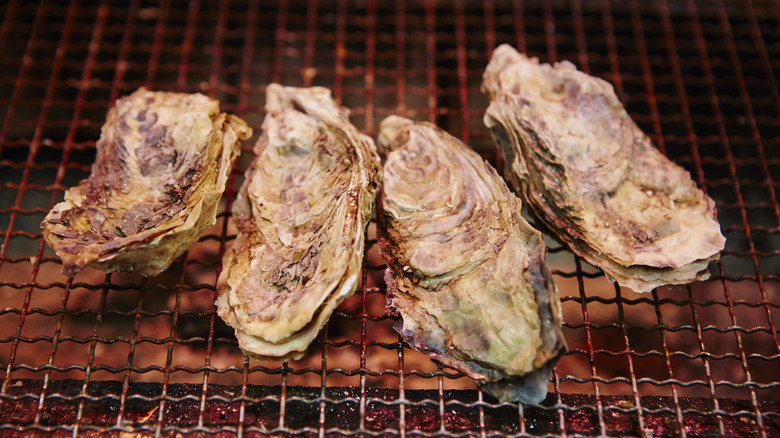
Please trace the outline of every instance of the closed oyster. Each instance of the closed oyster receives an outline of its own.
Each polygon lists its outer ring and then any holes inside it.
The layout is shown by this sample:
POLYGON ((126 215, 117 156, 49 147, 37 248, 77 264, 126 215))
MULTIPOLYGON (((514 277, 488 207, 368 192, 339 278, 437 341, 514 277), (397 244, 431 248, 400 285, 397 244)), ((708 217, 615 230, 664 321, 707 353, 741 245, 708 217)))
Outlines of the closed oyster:
POLYGON ((505 178, 520 194, 539 220, 551 230, 576 253, 622 285, 639 292, 647 292, 658 286, 680 284, 708 278, 707 263, 718 258, 725 243, 716 215, 715 203, 698 188, 685 170, 662 155, 631 119, 608 83, 578 71, 571 63, 540 64, 536 58, 527 58, 506 44, 496 49, 484 75, 483 89, 491 96, 491 102, 484 119, 506 160, 505 178))
POLYGON ((258 359, 284 359, 301 357, 335 308, 355 291, 362 262, 365 230, 373 211, 378 184, 380 165, 373 140, 361 133, 349 122, 347 110, 339 107, 325 88, 293 88, 272 84, 267 87, 266 110, 262 136, 255 147, 256 157, 245 175, 246 179, 233 206, 233 219, 238 229, 236 240, 224 257, 222 271, 218 281, 218 315, 234 328, 241 348, 248 356, 258 359))
POLYGON ((89 177, 66 192, 64 201, 54 206, 42 223, 44 239, 63 261, 63 274, 74 275, 87 265, 106 271, 132 271, 147 276, 156 275, 164 270, 196 241, 203 230, 215 222, 217 208, 233 163, 240 151, 240 140, 248 138, 252 132, 242 119, 219 111, 219 102, 200 94, 153 92, 141 88, 129 96, 117 100, 115 107, 110 110, 96 145, 97 157, 89 177))
POLYGON ((561 327, 561 307, 558 294, 545 261, 546 248, 541 235, 521 217, 521 201, 511 193, 502 179, 480 156, 452 136, 430 124, 391 116, 381 123, 379 146, 389 151, 385 165, 378 212, 381 250, 388 265, 385 275, 390 308, 401 315, 397 330, 411 347, 467 374, 481 384, 484 390, 502 400, 539 403, 547 394, 547 380, 552 366, 565 348, 561 327))

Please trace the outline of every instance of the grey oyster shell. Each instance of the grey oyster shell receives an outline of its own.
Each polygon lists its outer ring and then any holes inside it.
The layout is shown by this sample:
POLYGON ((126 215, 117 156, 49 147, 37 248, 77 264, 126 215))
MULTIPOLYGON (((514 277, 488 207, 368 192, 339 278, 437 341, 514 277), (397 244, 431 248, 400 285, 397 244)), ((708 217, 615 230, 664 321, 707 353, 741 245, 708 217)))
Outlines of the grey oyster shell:
POLYGON ((401 315, 397 330, 411 347, 474 378, 488 392, 503 401, 540 402, 547 395, 547 382, 551 368, 566 347, 561 328, 561 303, 545 260, 546 249, 540 232, 531 227, 521 216, 521 203, 493 168, 476 153, 454 137, 428 123, 391 116, 382 122, 378 141, 380 148, 388 151, 378 209, 379 241, 382 254, 388 265, 385 275, 389 308, 401 315))
POLYGON ((244 182, 233 206, 233 219, 238 229, 236 240, 226 253, 218 283, 217 311, 220 317, 234 329, 241 349, 251 358, 282 360, 301 357, 336 307, 354 292, 357 287, 365 243, 365 229, 372 216, 380 177, 380 163, 373 140, 361 133, 349 122, 347 110, 339 107, 325 88, 294 88, 271 84, 267 89, 263 134, 255 146, 256 157, 246 173, 244 182))
POLYGON ((43 238, 62 260, 65 275, 74 275, 87 265, 106 271, 131 271, 147 276, 156 275, 164 270, 196 241, 204 229, 215 223, 217 208, 234 161, 240 152, 240 141, 249 137, 252 131, 242 119, 219 111, 219 102, 200 94, 154 92, 141 88, 129 96, 118 99, 114 108, 110 109, 96 145, 97 156, 89 177, 66 192, 64 201, 55 205, 42 222, 43 238))
POLYGON ((489 94, 491 102, 484 119, 505 158, 505 178, 522 197, 536 217, 575 252, 619 283, 638 292, 647 292, 661 285, 675 285, 708 278, 707 263, 717 259, 725 244, 716 215, 715 203, 698 188, 684 169, 668 160, 641 131, 626 112, 609 83, 578 71, 571 63, 564 61, 554 65, 540 64, 536 58, 528 58, 509 46, 503 45, 496 49, 483 77, 483 90, 489 94))

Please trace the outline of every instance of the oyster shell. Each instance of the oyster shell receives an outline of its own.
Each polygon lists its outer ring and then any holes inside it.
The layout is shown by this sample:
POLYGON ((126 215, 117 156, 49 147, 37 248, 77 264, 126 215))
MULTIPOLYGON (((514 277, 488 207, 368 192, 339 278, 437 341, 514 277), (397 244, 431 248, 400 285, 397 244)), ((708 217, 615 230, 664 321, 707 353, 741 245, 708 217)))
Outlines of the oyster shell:
POLYGON ((365 230, 373 212, 380 175, 380 164, 373 141, 361 133, 349 122, 347 110, 339 107, 325 88, 293 88, 272 84, 267 87, 266 106, 267 114, 263 123, 263 134, 255 146, 256 157, 245 175, 246 179, 233 206, 233 219, 239 229, 236 240, 224 257, 222 271, 218 281, 217 312, 223 320, 234 328, 241 348, 248 356, 259 359, 277 359, 300 358, 338 304, 355 292, 362 262, 365 230))
POLYGON ((215 222, 218 205, 234 160, 240 152, 240 141, 249 137, 252 131, 242 119, 219 111, 219 102, 200 94, 153 92, 141 88, 128 96, 117 100, 115 107, 109 111, 97 145, 97 156, 89 177, 66 192, 64 201, 55 205, 42 222, 44 240, 63 261, 63 274, 74 275, 87 265, 106 271, 132 271, 147 276, 156 275, 164 270, 196 241, 203 230, 215 222))
POLYGON ((551 230, 577 254, 602 270, 621 285, 639 292, 647 292, 661 285, 683 284, 708 278, 707 263, 718 258, 725 243, 716 215, 715 203, 698 188, 684 169, 673 163, 658 151, 632 120, 607 82, 580 72, 571 63, 564 61, 554 65, 540 64, 536 58, 528 58, 509 46, 503 45, 496 49, 484 75, 483 88, 492 98, 484 119, 506 160, 505 178, 523 198, 538 219, 551 230))
POLYGON ((382 122, 378 143, 380 147, 389 151, 385 165, 378 212, 381 251, 388 265, 385 275, 390 308, 400 313, 402 318, 396 328, 411 347, 469 375, 498 399, 538 403, 546 396, 549 371, 565 347, 561 326, 561 307, 558 294, 545 261, 546 248, 541 235, 521 217, 521 203, 491 166, 463 143, 431 124, 391 116, 382 122))

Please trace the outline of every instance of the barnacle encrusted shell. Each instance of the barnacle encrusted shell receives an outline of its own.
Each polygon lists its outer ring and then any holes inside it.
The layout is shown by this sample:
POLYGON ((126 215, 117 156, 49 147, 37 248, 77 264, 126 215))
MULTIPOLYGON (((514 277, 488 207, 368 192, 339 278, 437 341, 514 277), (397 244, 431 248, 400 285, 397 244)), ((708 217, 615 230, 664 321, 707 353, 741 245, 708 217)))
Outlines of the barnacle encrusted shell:
POLYGON ((365 229, 372 215, 380 176, 380 164, 373 141, 361 133, 349 122, 347 110, 339 107, 325 88, 293 88, 272 84, 267 87, 266 112, 262 135, 255 147, 256 158, 246 172, 246 179, 233 206, 233 219, 238 229, 236 240, 224 257, 222 271, 218 281, 218 315, 235 330, 241 348, 248 356, 260 359, 300 358, 338 304, 355 292, 363 257, 365 229))
POLYGON ((632 120, 607 82, 578 71, 571 63, 540 64, 536 58, 529 58, 503 44, 495 50, 483 78, 483 90, 489 94, 491 102, 484 119, 505 158, 505 178, 523 198, 536 217, 573 250, 622 285, 639 292, 647 292, 658 286, 680 284, 708 278, 707 263, 718 258, 725 243, 716 215, 715 203, 698 188, 687 172, 660 153, 632 120))
POLYGON ((565 347, 561 327, 560 299, 545 261, 546 248, 541 235, 521 217, 521 203, 491 166, 463 143, 431 124, 391 116, 382 122, 378 146, 388 151, 378 209, 380 247, 388 266, 385 276, 390 310, 400 313, 401 319, 396 328, 411 347, 469 375, 499 399, 537 403, 546 396, 549 371, 565 347))
POLYGON ((242 119, 219 111, 219 102, 200 94, 154 92, 141 88, 129 96, 118 99, 114 108, 110 109, 96 145, 97 156, 89 177, 66 192, 64 201, 54 206, 42 223, 44 241, 62 258, 64 274, 74 275, 87 265, 106 271, 131 271, 147 276, 156 275, 164 270, 196 241, 205 228, 215 223, 217 208, 234 161, 240 152, 240 141, 249 137, 252 131, 242 119))

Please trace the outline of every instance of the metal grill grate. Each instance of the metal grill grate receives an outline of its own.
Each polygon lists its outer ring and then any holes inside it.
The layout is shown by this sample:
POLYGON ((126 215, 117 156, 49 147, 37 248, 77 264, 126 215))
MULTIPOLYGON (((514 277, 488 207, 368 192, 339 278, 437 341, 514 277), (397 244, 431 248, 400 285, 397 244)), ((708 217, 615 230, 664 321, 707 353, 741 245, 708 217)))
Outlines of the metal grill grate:
POLYGON ((389 435, 545 435, 590 434, 613 435, 768 436, 780 434, 780 346, 775 318, 780 304, 780 100, 777 83, 780 69, 780 5, 770 0, 544 1, 366 1, 193 2, 45 2, 40 5, 14 0, 0 6, 0 239, 0 422, 3 436, 39 432, 66 435, 131 432, 169 436, 201 432, 221 436, 295 433, 389 435), (391 328, 394 318, 385 315, 381 260, 373 239, 366 257, 360 291, 341 306, 304 359, 283 363, 245 361, 230 330, 214 315, 213 300, 221 256, 235 234, 227 213, 252 154, 249 141, 233 175, 217 222, 188 253, 162 275, 151 278, 86 270, 72 279, 61 276, 59 261, 42 242, 39 223, 66 189, 88 175, 99 131, 111 102, 143 85, 152 89, 205 93, 220 100, 224 111, 238 114, 259 132, 266 84, 273 81, 296 86, 323 85, 352 110, 353 123, 373 136, 381 119, 393 113, 433 122, 465 140, 496 165, 502 165, 481 119, 487 103, 478 86, 492 48, 505 41, 545 61, 572 60, 583 70, 612 82, 631 115, 671 159, 684 166, 716 202, 727 245, 710 281, 644 295, 621 289, 550 238, 549 260, 563 300, 565 331, 570 347, 552 375, 547 400, 538 408, 498 402, 477 390, 470 379, 404 347, 391 328))

